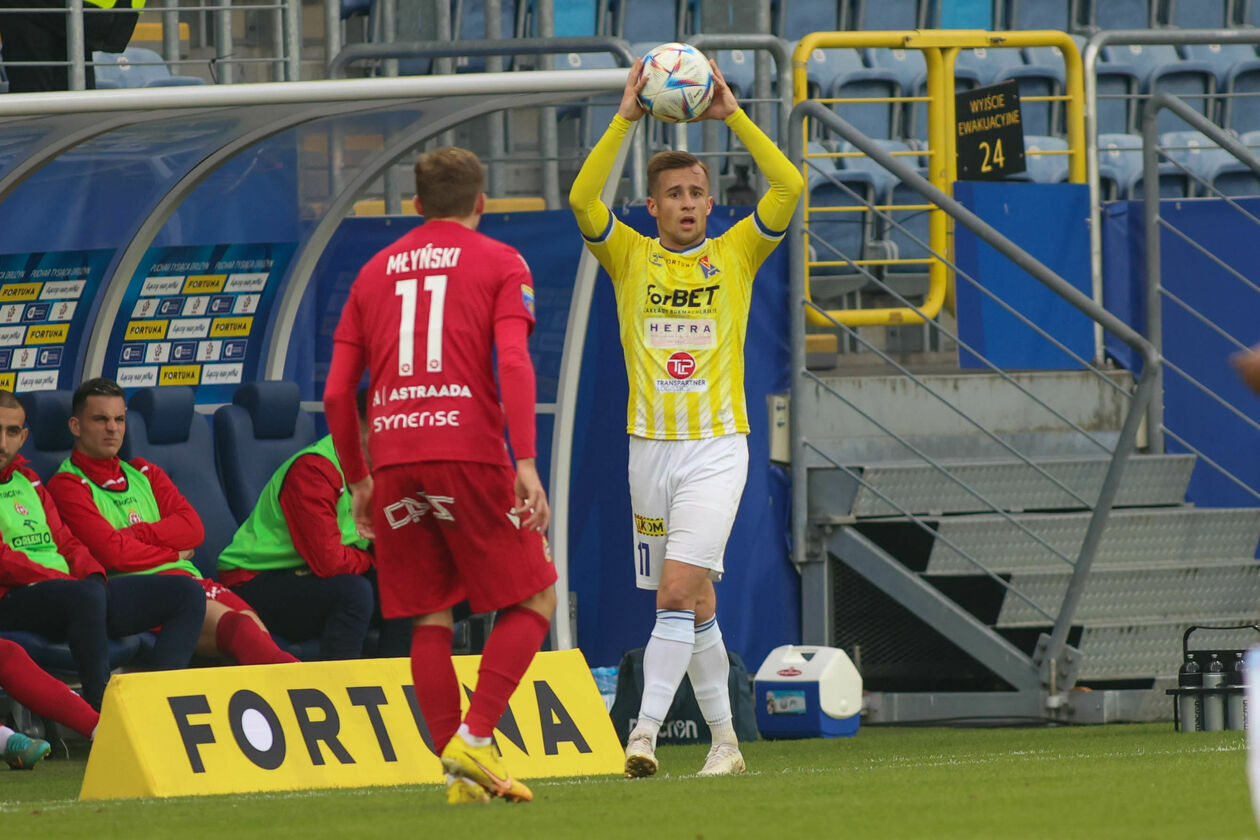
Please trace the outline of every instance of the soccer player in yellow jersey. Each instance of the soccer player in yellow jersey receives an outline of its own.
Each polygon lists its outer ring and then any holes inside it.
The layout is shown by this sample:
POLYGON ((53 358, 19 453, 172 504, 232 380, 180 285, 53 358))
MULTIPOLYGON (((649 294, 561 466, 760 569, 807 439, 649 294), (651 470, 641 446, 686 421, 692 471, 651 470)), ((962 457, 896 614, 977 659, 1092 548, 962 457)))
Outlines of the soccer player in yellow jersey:
POLYGON ((754 273, 784 235, 804 185, 800 173, 742 109, 714 64, 715 96, 701 119, 722 119, 749 151, 771 185, 753 212, 719 237, 706 239, 706 223, 713 206, 707 165, 687 152, 663 151, 649 161, 647 209, 657 221, 658 238, 645 237, 615 218, 599 197, 620 146, 645 111, 636 98, 643 85, 640 60, 631 70, 617 114, 586 160, 571 189, 570 202, 586 244, 613 280, 630 391, 626 432, 630 435, 629 478, 635 528, 637 586, 656 590, 657 619, 644 653, 644 691, 639 715, 626 748, 626 775, 638 777, 656 773, 655 737, 685 673, 689 676, 714 741, 701 775, 742 773, 745 765, 735 736, 727 686, 729 663, 716 618, 715 582, 722 576, 724 550, 746 481, 748 424, 744 388, 744 346, 754 273))

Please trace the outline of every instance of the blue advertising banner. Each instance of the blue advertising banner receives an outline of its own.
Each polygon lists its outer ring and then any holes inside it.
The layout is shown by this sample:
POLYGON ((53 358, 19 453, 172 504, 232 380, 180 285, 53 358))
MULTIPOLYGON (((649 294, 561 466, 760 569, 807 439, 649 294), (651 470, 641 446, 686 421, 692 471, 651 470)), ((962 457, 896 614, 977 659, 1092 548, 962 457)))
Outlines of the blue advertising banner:
POLYGON ((95 249, 0 255, 0 388, 18 393, 73 387, 74 370, 90 309, 104 273, 114 253, 112 249, 95 249))
POLYGON ((109 342, 103 375, 115 379, 124 388, 183 385, 195 387, 199 402, 230 402, 237 385, 257 379, 264 333, 269 327, 272 303, 296 246, 292 243, 154 247, 147 252, 125 293, 109 342))

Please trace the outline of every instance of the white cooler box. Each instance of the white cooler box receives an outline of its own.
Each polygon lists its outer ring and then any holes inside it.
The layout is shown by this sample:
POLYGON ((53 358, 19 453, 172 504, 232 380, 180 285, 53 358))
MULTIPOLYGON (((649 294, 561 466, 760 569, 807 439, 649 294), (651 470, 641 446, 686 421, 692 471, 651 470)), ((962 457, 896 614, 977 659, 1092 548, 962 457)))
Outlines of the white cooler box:
POLYGON ((862 677, 842 649, 829 647, 785 645, 772 650, 755 675, 755 698, 758 727, 762 736, 768 738, 826 737, 852 737, 859 728, 862 699, 862 677))

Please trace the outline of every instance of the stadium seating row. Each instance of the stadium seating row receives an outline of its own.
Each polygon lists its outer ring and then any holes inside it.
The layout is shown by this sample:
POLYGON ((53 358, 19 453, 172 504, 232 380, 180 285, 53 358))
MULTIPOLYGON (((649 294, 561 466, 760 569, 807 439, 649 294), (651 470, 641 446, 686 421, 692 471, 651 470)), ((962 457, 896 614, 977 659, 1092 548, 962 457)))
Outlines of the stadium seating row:
MULTIPOLYGON (((1224 28, 1235 24, 1260 25, 1260 0, 633 0, 554 0, 555 36, 615 35, 632 42, 677 40, 697 31, 710 34, 754 32, 758 11, 768 11, 772 33, 791 42, 811 32, 850 30, 901 30, 925 28, 1044 29, 1085 32, 1101 29, 1138 29, 1166 25, 1187 28, 1224 28)), ((502 0, 502 37, 538 35, 537 16, 533 0, 502 0)), ((453 31, 459 39, 485 39, 484 0, 452 0, 453 31)), ((342 0, 343 16, 372 13, 375 0, 342 0)), ((422 9, 416 17, 418 26, 432 26, 433 15, 422 9)), ((437 32, 399 33, 399 41, 411 36, 434 37, 437 32)))

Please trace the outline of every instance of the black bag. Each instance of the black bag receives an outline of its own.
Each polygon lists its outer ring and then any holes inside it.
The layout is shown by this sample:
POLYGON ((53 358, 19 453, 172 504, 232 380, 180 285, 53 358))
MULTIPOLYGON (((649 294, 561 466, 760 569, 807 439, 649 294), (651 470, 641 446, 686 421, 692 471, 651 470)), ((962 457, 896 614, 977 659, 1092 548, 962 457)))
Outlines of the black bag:
MULTIPOLYGON (((658 736, 658 744, 681 744, 710 743, 710 734, 688 677, 684 676, 658 736)), ((619 739, 625 744, 638 714, 644 687, 642 663, 644 648, 625 652, 619 666, 615 698, 610 714, 619 739)), ((760 738, 756 725, 753 688, 747 669, 738 654, 728 651, 730 666, 728 685, 735 732, 741 742, 754 741, 760 738)))

